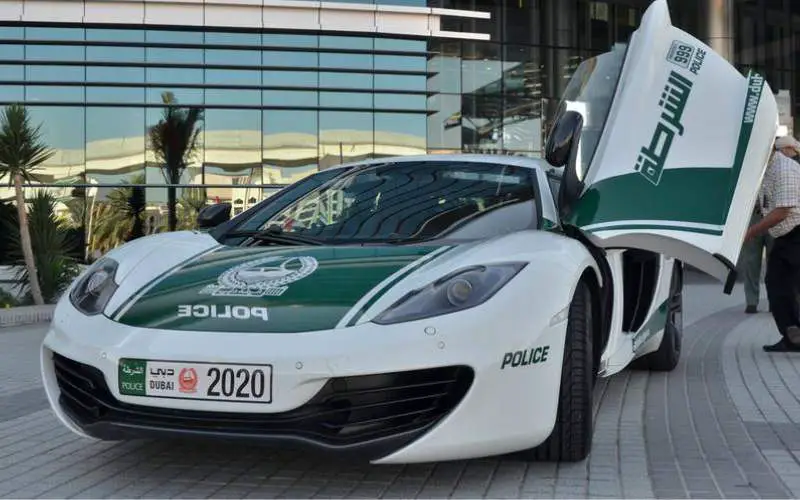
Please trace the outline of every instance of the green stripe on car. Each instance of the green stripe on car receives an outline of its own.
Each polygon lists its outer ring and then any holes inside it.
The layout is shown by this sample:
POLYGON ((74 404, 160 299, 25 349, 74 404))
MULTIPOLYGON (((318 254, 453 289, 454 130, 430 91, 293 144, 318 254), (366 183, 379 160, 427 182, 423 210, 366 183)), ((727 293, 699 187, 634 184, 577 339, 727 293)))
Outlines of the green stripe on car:
POLYGON ((118 322, 135 327, 188 331, 248 333, 289 333, 334 329, 362 298, 390 276, 440 249, 440 245, 350 246, 258 248, 226 248, 192 259, 151 287, 121 315, 118 322))

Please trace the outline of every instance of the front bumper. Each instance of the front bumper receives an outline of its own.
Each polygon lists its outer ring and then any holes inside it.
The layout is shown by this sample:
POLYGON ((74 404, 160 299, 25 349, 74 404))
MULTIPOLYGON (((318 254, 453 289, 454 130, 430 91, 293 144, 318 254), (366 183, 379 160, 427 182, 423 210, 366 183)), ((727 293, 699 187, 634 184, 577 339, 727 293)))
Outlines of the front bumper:
POLYGON ((470 367, 455 366, 370 375, 330 378, 313 398, 298 408, 280 413, 236 413, 174 409, 125 403, 114 397, 107 384, 103 373, 98 369, 54 353, 52 359, 55 377, 59 390, 58 405, 86 435, 105 440, 166 436, 239 439, 278 446, 305 447, 342 454, 352 453, 370 460, 375 460, 395 451, 417 438, 437 423, 460 403, 473 381, 474 373, 470 367))
POLYGON ((100 316, 87 317, 75 310, 67 300, 60 303, 42 347, 42 377, 50 405, 63 424, 80 435, 105 439, 166 435, 242 439, 278 445, 305 446, 341 453, 354 452, 376 463, 408 463, 480 457, 517 451, 538 445, 548 436, 554 423, 558 397, 565 323, 551 324, 552 312, 563 306, 555 303, 532 309, 528 295, 515 293, 502 300, 493 300, 479 308, 417 322, 386 326, 367 323, 337 330, 291 334, 215 333, 133 328, 100 316), (273 401, 263 404, 126 396, 118 391, 120 358, 225 362, 273 365, 273 401), (549 345, 549 357, 546 363, 500 368, 507 353, 549 345))

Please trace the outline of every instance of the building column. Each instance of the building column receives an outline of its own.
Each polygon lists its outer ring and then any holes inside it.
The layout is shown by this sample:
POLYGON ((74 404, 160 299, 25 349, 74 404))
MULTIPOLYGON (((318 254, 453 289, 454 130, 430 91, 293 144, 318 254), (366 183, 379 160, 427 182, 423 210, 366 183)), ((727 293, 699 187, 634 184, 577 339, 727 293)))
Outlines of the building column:
POLYGON ((543 24, 544 32, 545 55, 544 59, 546 79, 545 93, 549 98, 558 99, 561 95, 566 83, 563 79, 563 72, 569 61, 569 48, 577 47, 576 32, 577 25, 583 20, 578 19, 575 7, 575 0, 546 0, 543 10, 544 20, 543 24))
POLYGON ((705 43, 727 60, 733 64, 734 59, 734 40, 735 34, 734 11, 734 0, 701 0, 699 3, 699 18, 702 32, 701 36, 705 43))

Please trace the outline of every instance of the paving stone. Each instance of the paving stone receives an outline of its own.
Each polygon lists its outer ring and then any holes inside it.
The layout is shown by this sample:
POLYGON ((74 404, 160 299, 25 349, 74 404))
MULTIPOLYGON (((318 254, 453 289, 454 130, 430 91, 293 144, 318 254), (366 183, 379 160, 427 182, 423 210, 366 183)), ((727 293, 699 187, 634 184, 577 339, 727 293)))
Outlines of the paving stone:
POLYGON ((764 354, 759 348, 775 336, 769 315, 744 316, 740 296, 721 300, 719 285, 689 285, 685 293, 686 321, 682 360, 674 371, 666 373, 626 370, 596 384, 594 410, 596 419, 593 451, 587 461, 571 464, 529 463, 508 457, 403 466, 376 466, 342 463, 297 452, 282 452, 249 446, 170 442, 100 443, 75 437, 62 427, 46 406, 38 375, 38 347, 47 325, 0 329, 0 380, 9 380, 0 387, 0 496, 55 498, 494 498, 640 498, 787 498, 800 495, 800 358, 764 354))

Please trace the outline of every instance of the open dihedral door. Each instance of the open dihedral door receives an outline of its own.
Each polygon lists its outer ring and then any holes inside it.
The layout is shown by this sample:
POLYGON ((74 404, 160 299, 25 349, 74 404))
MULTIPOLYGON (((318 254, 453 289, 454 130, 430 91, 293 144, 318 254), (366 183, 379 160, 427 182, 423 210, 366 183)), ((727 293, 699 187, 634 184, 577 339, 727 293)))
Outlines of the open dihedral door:
POLYGON ((582 229, 595 244, 607 248, 633 248, 649 250, 677 258, 727 283, 726 292, 730 293, 736 263, 778 127, 778 113, 775 98, 763 77, 752 73, 744 76, 701 41, 672 26, 666 0, 655 0, 628 45, 583 63, 567 89, 562 109, 580 109, 583 116, 579 156, 574 162, 582 192, 570 201, 564 222, 582 229))

